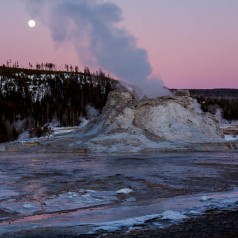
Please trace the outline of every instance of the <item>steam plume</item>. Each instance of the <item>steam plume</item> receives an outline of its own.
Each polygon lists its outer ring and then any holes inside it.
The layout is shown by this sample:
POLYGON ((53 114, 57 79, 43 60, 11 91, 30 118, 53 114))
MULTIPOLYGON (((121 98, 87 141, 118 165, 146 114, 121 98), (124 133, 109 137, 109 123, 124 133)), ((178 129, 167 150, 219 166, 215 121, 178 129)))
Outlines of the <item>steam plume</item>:
POLYGON ((153 97, 168 93, 164 89, 160 80, 149 80, 150 76, 152 72, 152 68, 148 60, 147 50, 137 47, 136 40, 127 30, 119 26, 122 20, 122 10, 115 4, 107 1, 99 0, 36 0, 27 0, 27 8, 34 17, 38 13, 38 17, 48 25, 51 31, 53 40, 59 44, 67 41, 73 44, 81 61, 87 66, 96 65, 114 74, 121 79, 133 85, 143 86, 146 90, 151 92, 150 88, 154 89, 153 97), (155 82, 156 90, 151 86, 155 82))

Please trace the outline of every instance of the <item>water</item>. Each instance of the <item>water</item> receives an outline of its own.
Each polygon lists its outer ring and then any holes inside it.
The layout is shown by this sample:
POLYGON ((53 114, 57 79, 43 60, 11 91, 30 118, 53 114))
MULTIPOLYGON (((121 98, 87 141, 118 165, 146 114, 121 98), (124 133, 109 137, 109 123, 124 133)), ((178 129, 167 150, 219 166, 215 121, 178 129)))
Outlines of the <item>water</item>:
POLYGON ((126 225, 129 229, 150 221, 155 225, 163 226, 171 222, 178 221, 187 217, 200 214, 209 209, 226 209, 230 206, 235 207, 238 200, 238 183, 237 179, 238 173, 238 153, 161 153, 146 155, 136 155, 129 157, 113 157, 92 156, 84 157, 73 154, 0 154, 0 234, 43 227, 77 227, 79 232, 93 232, 99 229, 105 229, 110 230, 119 228, 126 225))

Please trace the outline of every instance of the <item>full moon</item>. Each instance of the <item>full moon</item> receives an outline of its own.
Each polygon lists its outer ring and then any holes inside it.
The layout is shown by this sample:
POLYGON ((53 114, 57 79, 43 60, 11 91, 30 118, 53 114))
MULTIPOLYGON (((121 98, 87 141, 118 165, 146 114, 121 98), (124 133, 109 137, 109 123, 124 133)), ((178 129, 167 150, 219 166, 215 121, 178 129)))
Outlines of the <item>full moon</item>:
POLYGON ((34 20, 29 20, 28 22, 28 26, 32 28, 35 27, 36 23, 34 20))

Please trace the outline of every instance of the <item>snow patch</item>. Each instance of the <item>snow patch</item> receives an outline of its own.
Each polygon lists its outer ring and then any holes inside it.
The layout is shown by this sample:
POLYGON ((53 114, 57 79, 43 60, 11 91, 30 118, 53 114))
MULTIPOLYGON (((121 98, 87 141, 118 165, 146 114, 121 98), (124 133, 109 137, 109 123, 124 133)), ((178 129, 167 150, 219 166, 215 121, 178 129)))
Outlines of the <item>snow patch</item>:
POLYGON ((81 119, 80 117, 80 124, 79 128, 83 128, 84 127, 88 124, 89 120, 85 119, 87 118, 82 117, 81 119))
POLYGON ((159 218, 162 216, 159 214, 154 214, 152 215, 148 215, 137 217, 120 220, 113 221, 109 222, 105 222, 96 224, 97 226, 94 230, 94 231, 103 230, 111 231, 120 229, 122 227, 130 227, 132 226, 144 224, 146 222, 153 219, 159 218))
POLYGON ((74 127, 55 127, 51 128, 53 129, 53 135, 57 135, 66 134, 77 130, 81 127, 76 126, 74 127))
POLYGON ((23 204, 23 208, 28 209, 35 209, 36 208, 34 204, 28 203, 27 204, 23 204))
POLYGON ((160 215, 162 215, 162 219, 177 220, 181 220, 186 218, 188 217, 183 214, 179 212, 170 210, 168 210, 164 212, 160 215))
POLYGON ((203 201, 207 201, 212 199, 212 198, 205 195, 203 196, 202 196, 200 200, 203 201))
POLYGON ((227 141, 233 141, 238 140, 238 135, 224 135, 224 139, 227 141))
POLYGON ((29 138, 29 133, 30 132, 26 131, 24 132, 19 135, 17 140, 21 142, 29 138))
POLYGON ((134 192, 132 189, 128 188, 123 188, 125 189, 121 189, 115 192, 118 194, 129 194, 134 192))
POLYGON ((49 211, 57 211, 70 209, 90 207, 91 206, 105 204, 109 204, 116 200, 117 199, 115 195, 112 191, 101 191, 87 190, 83 189, 76 192, 71 191, 64 193, 60 194, 45 201, 46 204, 49 209, 49 211))

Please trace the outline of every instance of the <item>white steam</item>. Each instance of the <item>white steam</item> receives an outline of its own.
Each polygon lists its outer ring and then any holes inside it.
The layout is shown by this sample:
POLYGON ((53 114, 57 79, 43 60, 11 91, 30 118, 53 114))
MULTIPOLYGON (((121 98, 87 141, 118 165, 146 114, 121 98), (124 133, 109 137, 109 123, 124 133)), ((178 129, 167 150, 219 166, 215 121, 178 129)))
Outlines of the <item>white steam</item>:
POLYGON ((163 84, 159 79, 149 80, 150 76, 152 72, 152 68, 148 60, 147 51, 137 46, 136 39, 126 30, 118 25, 122 20, 122 11, 117 5, 111 2, 100 0, 36 0, 27 0, 27 8, 31 15, 38 16, 38 18, 46 23, 50 28, 53 40, 58 44, 65 42, 69 42, 74 45, 80 59, 86 66, 96 65, 106 70, 132 85, 136 85, 145 89, 145 93, 149 96, 153 95, 157 96, 164 95, 165 91, 163 84), (153 88, 153 94, 150 93, 153 88))

